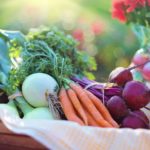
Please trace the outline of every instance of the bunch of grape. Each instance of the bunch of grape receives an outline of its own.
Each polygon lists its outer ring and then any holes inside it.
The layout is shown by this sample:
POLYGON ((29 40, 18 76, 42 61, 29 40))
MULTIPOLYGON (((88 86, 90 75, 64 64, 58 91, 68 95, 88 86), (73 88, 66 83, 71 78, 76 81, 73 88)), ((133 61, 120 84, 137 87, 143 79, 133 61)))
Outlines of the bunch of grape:
MULTIPOLYGON (((118 67, 110 73, 109 80, 109 82, 115 83, 120 86, 121 86, 123 90, 122 92, 122 96, 114 96, 109 99, 107 103, 107 107, 112 116, 121 126, 121 127, 134 128, 134 129, 139 128, 144 128, 148 129, 149 127, 149 121, 147 117, 143 111, 141 109, 145 107, 150 101, 150 89, 142 82, 133 80, 133 76, 131 72, 131 70, 135 69, 136 67, 127 68, 119 67, 118 67)), ((150 63, 145 64, 148 65, 146 64, 150 65, 150 63)), ((149 74, 149 79, 150 77, 150 72, 149 74)))

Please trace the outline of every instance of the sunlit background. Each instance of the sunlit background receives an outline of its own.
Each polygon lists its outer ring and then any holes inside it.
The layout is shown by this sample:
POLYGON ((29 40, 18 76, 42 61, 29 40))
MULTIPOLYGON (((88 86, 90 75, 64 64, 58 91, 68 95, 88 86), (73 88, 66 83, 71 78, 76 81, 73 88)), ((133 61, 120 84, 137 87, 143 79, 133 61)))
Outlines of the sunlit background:
POLYGON ((0 0, 0 28, 10 30, 20 30, 25 33, 30 29, 28 28, 38 27, 42 25, 51 26, 56 26, 68 34, 72 34, 79 42, 79 46, 81 50, 85 51, 91 55, 95 57, 98 65, 98 69, 95 73, 98 81, 102 80, 103 81, 107 79, 109 72, 117 66, 129 66, 130 62, 133 55, 138 48, 139 44, 133 33, 130 28, 123 24, 121 24, 117 21, 112 19, 111 14, 111 0, 56 0, 0 0))

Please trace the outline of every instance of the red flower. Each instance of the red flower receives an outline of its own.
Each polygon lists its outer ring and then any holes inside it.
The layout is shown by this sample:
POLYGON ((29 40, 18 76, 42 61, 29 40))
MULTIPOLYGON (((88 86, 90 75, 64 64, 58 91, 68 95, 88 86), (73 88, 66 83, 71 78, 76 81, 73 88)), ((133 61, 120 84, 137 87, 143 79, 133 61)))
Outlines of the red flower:
POLYGON ((81 41, 85 40, 84 39, 84 34, 82 30, 81 29, 77 29, 73 31, 73 36, 76 40, 81 41))
MULTIPOLYGON (((145 6, 146 2, 146 0, 125 0, 125 4, 127 7, 127 12, 133 12, 137 7, 141 7, 145 6)), ((150 0, 147 0, 149 1, 150 1, 150 0)))
POLYGON ((150 6, 150 0, 147 0, 148 6, 150 6))
POLYGON ((126 22, 127 19, 125 13, 125 8, 126 8, 123 0, 122 1, 114 2, 113 7, 114 8, 112 12, 112 17, 115 18, 119 19, 121 22, 126 22))

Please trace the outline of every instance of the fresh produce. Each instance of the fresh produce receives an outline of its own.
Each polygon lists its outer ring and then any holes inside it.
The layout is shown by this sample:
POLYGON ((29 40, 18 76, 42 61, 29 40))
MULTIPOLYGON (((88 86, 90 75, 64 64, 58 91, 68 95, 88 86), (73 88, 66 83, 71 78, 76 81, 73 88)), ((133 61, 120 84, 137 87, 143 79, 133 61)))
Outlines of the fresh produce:
MULTIPOLYGON (((77 41, 75 41, 73 37, 69 35, 66 35, 61 31, 56 28, 48 28, 44 27, 46 28, 31 29, 27 36, 29 41, 31 41, 29 42, 37 40, 39 41, 43 41, 53 50, 56 55, 60 54, 60 57, 64 58, 68 63, 66 67, 66 68, 70 65, 72 65, 72 73, 74 73, 80 76, 82 76, 83 75, 88 77, 89 78, 93 79, 95 78, 93 73, 90 72, 96 70, 96 63, 93 57, 89 56, 86 52, 82 51, 77 48, 78 44, 77 41)), ((63 76, 66 77, 65 75, 66 75, 64 71, 63 74, 64 72, 63 76)), ((47 69, 48 73, 50 72, 47 69)), ((63 64, 62 61, 61 64, 63 64)), ((57 69, 59 69, 58 67, 57 69)), ((57 63, 56 64, 57 66, 57 63)))
POLYGON ((86 91, 87 94, 94 104, 99 111, 102 115, 106 121, 108 121, 111 125, 115 127, 119 127, 117 123, 114 121, 109 112, 103 103, 94 95, 90 92, 88 91, 86 91))
POLYGON ((68 78, 74 74, 78 74, 80 76, 89 74, 88 75, 93 78, 93 74, 88 71, 95 70, 96 68, 96 64, 93 58, 82 52, 78 51, 76 47, 77 43, 76 42, 71 36, 67 36, 62 32, 56 29, 51 29, 43 28, 45 29, 32 30, 28 33, 27 38, 28 40, 23 44, 25 45, 19 45, 19 44, 15 42, 11 44, 11 49, 15 49, 16 50, 20 49, 20 53, 22 60, 21 64, 19 64, 19 68, 16 68, 11 71, 11 75, 10 80, 11 82, 15 81, 13 85, 20 86, 20 85, 25 79, 28 75, 39 72, 46 73, 54 77, 58 83, 60 87, 62 86, 64 79, 64 78, 68 78), (19 46, 14 46, 14 45, 18 45, 19 46))
POLYGON ((50 111, 48 107, 38 107, 40 108, 36 108, 34 109, 30 112, 26 114, 23 118, 24 119, 43 119, 54 120, 55 119, 51 112, 50 111))
POLYGON ((121 67, 119 67, 117 68, 110 73, 109 78, 109 82, 116 83, 121 86, 125 85, 125 83, 127 83, 129 81, 133 80, 132 73, 131 74, 130 69, 125 68, 121 67))
POLYGON ((88 126, 88 122, 87 117, 85 113, 84 109, 81 104, 79 99, 78 98, 77 93, 76 95, 75 91, 70 88, 68 88, 67 91, 67 93, 71 102, 78 113, 84 122, 86 126, 87 124, 88 126))
POLYGON ((80 86, 68 80, 68 82, 67 80, 68 85, 66 88, 62 88, 60 91, 59 96, 62 107, 65 114, 68 120, 74 121, 77 122, 82 125, 88 125, 104 127, 116 127, 118 128, 119 126, 112 118, 108 111, 102 102, 90 92, 86 90, 85 90, 80 86), (69 109, 69 113, 68 111, 69 109))
POLYGON ((148 64, 149 62, 149 60, 145 61, 143 62, 145 63, 138 64, 138 65, 127 68, 119 67, 115 69, 110 73, 108 81, 114 83, 115 83, 120 86, 124 86, 127 82, 133 80, 133 78, 131 70, 141 67, 143 67, 143 66, 148 64))
POLYGON ((72 105, 70 100, 69 99, 69 98, 65 89, 62 87, 60 91, 59 96, 62 108, 68 120, 76 122, 80 124, 80 125, 84 125, 84 123, 78 116, 75 111, 75 110, 72 105))
POLYGON ((85 107, 85 111, 88 121, 88 125, 91 126, 99 127, 99 124, 95 121, 91 115, 86 109, 85 107))
MULTIPOLYGON (((132 60, 133 64, 138 65, 143 64, 149 60, 149 56, 146 54, 145 54, 143 49, 142 49, 138 51, 134 56, 132 60)), ((143 66, 136 68, 139 70, 140 68, 140 70, 144 67, 143 66)))
MULTIPOLYGON (((42 92, 41 90, 39 93, 38 89, 42 89, 43 86, 34 87, 32 88, 36 88, 39 95, 31 93, 31 85, 28 89, 27 85, 32 84, 32 82, 26 84, 26 81, 24 81, 28 76, 37 73, 45 73, 51 75, 57 82, 53 84, 58 83, 60 87, 65 83, 64 79, 69 77, 74 74, 78 74, 80 77, 84 74, 90 75, 91 78, 94 75, 88 71, 96 69, 96 64, 93 58, 84 53, 77 50, 76 46, 76 42, 71 36, 67 36, 61 32, 56 29, 41 28, 37 30, 33 30, 23 39, 23 43, 13 39, 12 41, 8 40, 9 45, 9 49, 10 54, 9 55, 13 61, 9 61, 12 66, 8 76, 6 77, 8 83, 4 85, 4 91, 9 95, 15 95, 17 91, 19 94, 22 86, 24 96, 31 105, 36 106, 43 106, 47 105, 46 99, 43 100, 39 97, 42 92), (42 101, 39 103, 33 104, 30 100, 38 102, 38 99, 42 101), (20 62, 18 62, 17 59, 19 57, 23 60, 20 62), (86 63, 89 65, 84 65, 86 63), (34 99, 32 98, 34 94, 34 99)), ((58 87, 56 90, 55 96, 54 94, 47 93, 47 100, 49 103, 50 110, 56 118, 60 118, 63 114, 62 110, 57 98, 58 87)), ((21 102, 26 104, 28 109, 33 108, 26 103, 22 96, 18 97, 15 97, 20 105, 21 102)), ((24 115, 29 111, 24 112, 22 105, 20 108, 24 115)), ((50 89, 53 85, 49 84, 50 89)), ((40 82, 36 83, 40 85, 40 82)), ((1 78, 4 80, 6 78, 1 78)))
POLYGON ((122 127, 127 128, 131 128, 135 129, 140 128, 144 128, 148 129, 149 127, 149 121, 145 114, 140 110, 135 110, 137 111, 130 112, 128 116, 125 118, 124 119, 122 123, 122 127))
POLYGON ((112 97, 111 97, 107 103, 107 107, 113 118, 118 121, 120 120, 127 115, 129 111, 127 106, 124 100, 122 100, 124 99, 118 96, 114 96, 112 97))
MULTIPOLYGON (((1 36, 2 34, 0 41, 1 39, 0 48, 0 56, 2 56, 2 58, 0 62, 0 88, 7 96, 9 100, 8 104, 5 104, 6 108, 7 107, 7 105, 9 110, 9 105, 11 110, 15 110, 13 111, 17 113, 14 113, 17 117, 18 113, 15 105, 14 105, 15 103, 11 103, 15 98, 15 101, 21 104, 22 104, 23 107, 26 107, 25 111, 28 112, 33 109, 28 105, 23 97, 19 94, 20 92, 18 88, 13 89, 13 86, 16 84, 11 84, 11 82, 9 82, 9 77, 11 70, 14 66, 15 65, 11 62, 11 58, 12 60, 17 57, 10 58, 12 54, 9 53, 9 44, 10 40, 18 41, 16 42, 20 44, 21 46, 25 40, 23 35, 19 32, 13 32, 5 31, 1 31, 1 36), (10 102, 11 104, 11 106, 10 107, 10 102), (6 46, 1 46, 4 45, 6 46)), ((16 51, 13 53, 17 53, 16 51)), ((14 80, 13 82, 15 82, 14 80)))
POLYGON ((138 80, 140 79, 141 81, 146 83, 147 84, 150 80, 150 64, 149 60, 150 62, 149 50, 147 47, 146 49, 138 50, 135 54, 133 58, 132 63, 135 64, 135 65, 140 63, 141 61, 142 63, 147 61, 149 63, 147 63, 139 68, 140 69, 136 68, 136 70, 132 72, 134 79, 134 80, 138 80))
MULTIPOLYGON (((138 63, 142 63, 149 62, 147 63, 142 66, 138 68, 136 68, 137 72, 138 70, 142 78, 142 80, 149 81, 150 79, 150 71, 149 66, 150 68, 150 64, 149 60, 150 62, 149 50, 148 48, 145 48, 138 50, 135 54, 132 60, 132 63, 136 65, 140 64, 138 63)), ((138 76, 136 72, 132 72, 133 76, 134 74, 134 79, 137 80, 138 78, 138 76)))
MULTIPOLYGON (((123 86, 119 86, 115 83, 109 83, 103 84, 105 83, 100 83, 93 81, 89 80, 86 78, 82 78, 80 79, 76 77, 72 77, 71 79, 82 86, 82 87, 86 89, 98 98, 98 101, 103 102, 106 106, 110 113, 114 120, 122 126, 122 120, 128 116, 129 112, 132 113, 132 111, 137 110, 141 109, 139 108, 144 108, 149 102, 149 90, 144 83, 137 81, 126 81, 126 84, 123 86), (133 83, 130 85, 134 85, 133 87, 127 86, 131 84, 129 83, 133 83), (136 88, 137 82, 139 85, 141 85, 136 88), (134 94, 134 98, 133 96, 134 94)), ((93 126, 98 126, 98 123, 93 121, 91 115, 90 117, 88 113, 88 118, 90 118, 90 124, 93 124, 93 126)), ((134 67, 127 68, 123 68, 123 70, 125 70, 125 74, 126 76, 126 71, 130 71, 128 69, 132 68, 132 69, 136 67, 138 66, 133 66, 134 67)), ((97 109, 101 112, 101 116, 103 113, 98 108, 99 106, 100 108, 100 104, 98 104, 98 107, 97 107, 96 103, 92 100, 97 109)), ((115 125, 105 118, 105 120, 106 120, 114 126, 116 126, 115 125)), ((122 76, 124 76, 124 71, 122 72, 122 76)), ((144 65, 142 64, 140 64, 138 67, 144 65)), ((135 116, 132 116, 133 120, 134 120, 135 116)), ((87 109, 84 110, 87 112, 87 109)), ((143 63, 147 63, 149 62, 145 62, 143 63)), ((139 128, 141 127, 139 126, 138 126, 139 128)))
POLYGON ((24 81, 22 85, 22 89, 23 95, 29 104, 30 104, 35 107, 49 106, 48 105, 47 95, 52 95, 56 96, 59 89, 58 85, 54 78, 47 74, 43 73, 36 73, 29 75, 24 81))
POLYGON ((146 64, 145 64, 143 68, 142 73, 144 79, 150 81, 150 62, 146 64))
POLYGON ((58 116, 55 115, 53 111, 54 110, 49 109, 51 108, 46 107, 42 107, 34 108, 27 103, 23 98, 24 97, 22 97, 21 96, 16 98, 18 99, 14 102, 16 102, 16 106, 20 109, 23 115, 23 119, 49 119, 51 120, 58 119, 58 116))
MULTIPOLYGON (((120 68, 119 71, 114 71, 110 76, 110 83, 98 83, 85 77, 93 78, 93 74, 89 71, 96 69, 96 65, 94 59, 83 53, 78 51, 76 47, 76 43, 71 36, 66 36, 61 32, 55 29, 46 29, 35 30, 31 30, 29 34, 25 36, 21 42, 15 39, 7 39, 6 46, 8 42, 9 50, 4 58, 7 60, 7 71, 0 66, 0 89, 8 95, 9 101, 14 103, 15 110, 18 110, 20 116, 24 119, 47 119, 51 120, 58 119, 66 119, 77 123, 81 125, 114 128, 125 127, 126 125, 124 120, 131 114, 135 114, 134 109, 138 109, 145 106, 150 101, 141 97, 141 104, 135 104, 136 98, 133 103, 136 108, 130 107, 127 98, 129 95, 126 89, 127 85, 133 80, 131 70, 142 65, 148 64, 148 60, 142 64, 128 68, 120 68), (118 119, 122 121, 117 123, 118 119)), ((141 113, 135 112, 139 115, 146 121, 145 117, 141 113)), ((140 122, 138 127, 146 128, 148 126, 140 125, 140 122)), ((134 115, 132 119, 136 120, 138 115, 134 115)), ((143 92, 149 90, 143 88, 143 92)), ((139 97, 145 95, 138 95, 139 97)))
POLYGON ((140 109, 141 108, 147 105, 150 101, 150 90, 144 83, 137 81, 131 81, 127 83, 126 84, 123 91, 123 95, 122 95, 128 106, 130 108, 134 110, 140 109))
POLYGON ((89 79, 85 77, 81 78, 77 77, 73 76, 75 77, 71 77, 71 81, 72 80, 77 83, 82 87, 86 89, 92 93, 97 97, 106 105, 108 100, 113 96, 116 95, 121 96, 122 94, 122 92, 123 88, 116 85, 117 84, 107 83, 109 84, 105 83, 99 83, 95 81, 91 80, 89 80, 89 79))
POLYGON ((83 105, 91 114, 93 118, 97 121, 100 126, 105 127, 112 127, 112 125, 111 125, 103 118, 102 114, 98 111, 96 107, 92 102, 91 100, 86 93, 81 87, 76 84, 72 83, 70 83, 70 87, 75 91, 80 99, 80 100, 83 105))

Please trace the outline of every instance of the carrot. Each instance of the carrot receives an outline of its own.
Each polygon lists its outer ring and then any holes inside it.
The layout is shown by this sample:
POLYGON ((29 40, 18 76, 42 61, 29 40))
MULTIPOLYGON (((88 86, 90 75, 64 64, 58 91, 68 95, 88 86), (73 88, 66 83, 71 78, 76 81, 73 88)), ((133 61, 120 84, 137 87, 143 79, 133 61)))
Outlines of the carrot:
POLYGON ((70 101, 66 91, 64 88, 61 88, 59 95, 59 97, 61 104, 63 110, 65 115, 68 120, 76 122, 80 124, 80 125, 84 125, 83 121, 77 116, 75 111, 70 101))
POLYGON ((89 112, 91 115, 95 120, 101 127, 114 127, 110 124, 105 120, 104 119, 100 113, 94 105, 90 98, 88 96, 84 89, 83 89, 78 85, 74 83, 71 83, 69 84, 71 88, 75 91, 81 102, 89 112))
POLYGON ((86 126, 87 124, 88 126, 87 117, 83 108, 76 94, 73 90, 69 88, 67 91, 69 97, 71 102, 72 102, 73 105, 76 110, 80 116, 83 120, 86 126))
POLYGON ((93 118, 89 112, 85 110, 86 115, 88 119, 88 125, 93 126, 95 126, 99 127, 100 126, 93 118))
POLYGON ((101 113, 105 120, 106 120, 115 127, 119 128, 119 126, 116 122, 111 116, 109 112, 105 106, 101 101, 100 99, 99 99, 94 95, 90 92, 86 90, 86 92, 89 97, 93 102, 96 107, 99 111, 100 113, 101 111, 101 113))

